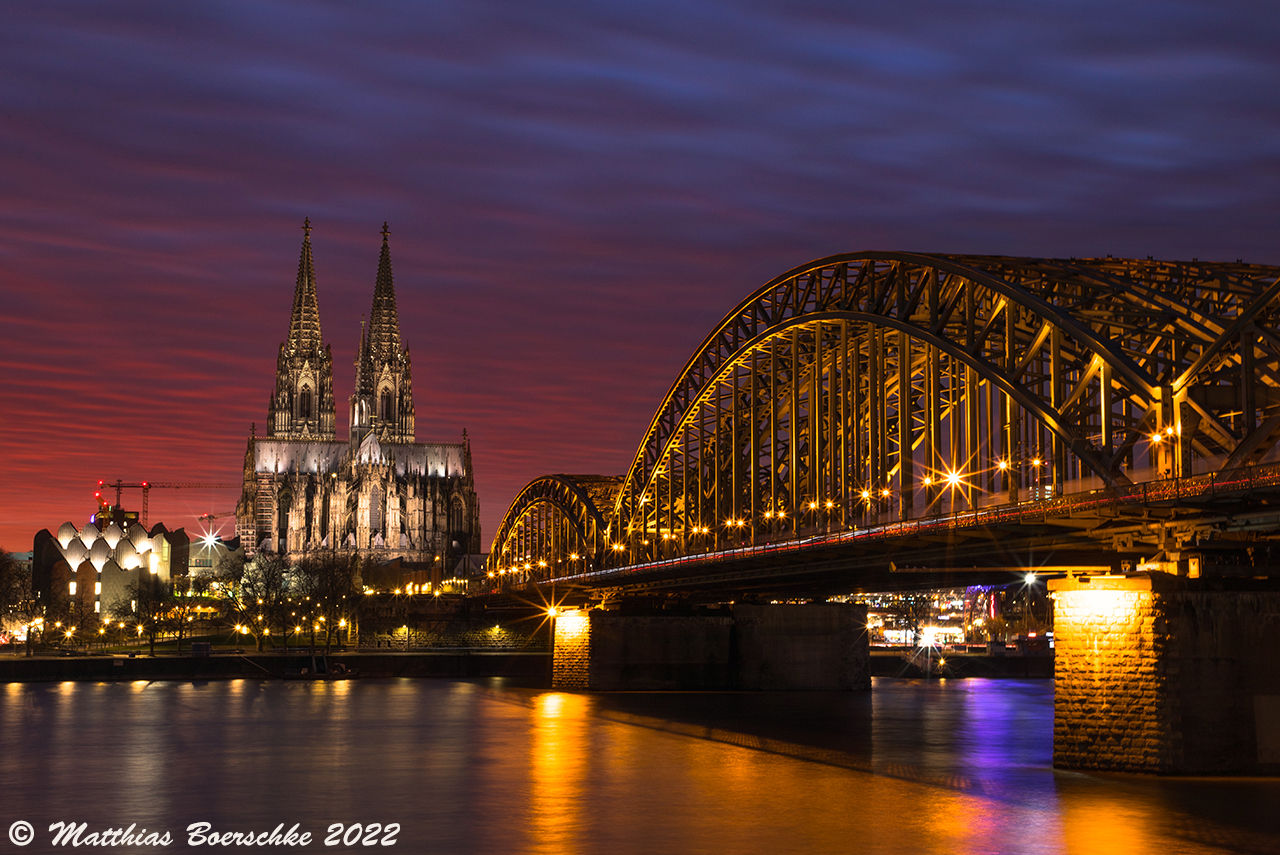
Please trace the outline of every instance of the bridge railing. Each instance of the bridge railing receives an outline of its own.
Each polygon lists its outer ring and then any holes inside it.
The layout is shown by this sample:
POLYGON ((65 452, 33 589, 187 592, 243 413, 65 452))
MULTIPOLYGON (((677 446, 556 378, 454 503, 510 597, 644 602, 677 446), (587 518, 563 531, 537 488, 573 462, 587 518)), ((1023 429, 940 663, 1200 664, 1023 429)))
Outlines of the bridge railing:
POLYGON ((1219 496, 1236 495, 1280 484, 1280 462, 1242 467, 1184 478, 1142 482, 1113 489, 1096 489, 1057 497, 997 505, 903 521, 896 521, 831 533, 816 533, 791 540, 744 543, 738 547, 685 555, 555 577, 548 582, 582 582, 645 572, 663 571, 699 564, 776 556, 857 541, 886 539, 924 534, 944 530, 1013 523, 1118 505, 1156 505, 1195 499, 1205 501, 1219 496))

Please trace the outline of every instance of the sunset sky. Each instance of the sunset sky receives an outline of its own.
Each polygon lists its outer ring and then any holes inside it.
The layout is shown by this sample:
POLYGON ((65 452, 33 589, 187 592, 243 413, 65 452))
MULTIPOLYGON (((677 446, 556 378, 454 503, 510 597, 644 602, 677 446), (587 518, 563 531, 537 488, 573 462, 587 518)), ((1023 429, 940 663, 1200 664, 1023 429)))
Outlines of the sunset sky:
MULTIPOLYGON (((472 440, 486 545, 518 489, 541 473, 624 473, 655 409, 691 352, 730 308, 774 275, 817 256, 869 249, 1060 256, 1112 255, 1280 263, 1280 9, 1272 2, 1071 2, 775 3, 277 2, 7 3, 0 30, 0 548, 25 552, 39 529, 89 519, 96 480, 238 482, 250 423, 263 427, 279 343, 286 335, 304 217, 311 217, 323 334, 333 347, 339 424, 345 425, 361 316, 370 310, 382 222, 389 222, 402 335, 412 354, 418 441, 472 440)), ((198 513, 232 511, 239 489, 152 491, 150 520, 194 529, 198 513)))

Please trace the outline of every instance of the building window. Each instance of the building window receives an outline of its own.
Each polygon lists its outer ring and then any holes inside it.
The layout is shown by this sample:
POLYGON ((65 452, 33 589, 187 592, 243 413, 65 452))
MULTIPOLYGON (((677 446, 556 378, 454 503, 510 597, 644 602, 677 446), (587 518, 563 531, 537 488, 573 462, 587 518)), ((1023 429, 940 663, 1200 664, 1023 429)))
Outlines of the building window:
POLYGON ((383 389, 381 396, 380 419, 385 423, 390 423, 393 419, 393 398, 390 389, 383 389))
POLYGON ((455 535, 464 529, 464 523, 465 513, 461 498, 455 497, 450 505, 450 509, 448 523, 449 530, 451 535, 455 535))
POLYGON ((310 419, 312 410, 312 393, 309 386, 304 385, 300 391, 299 400, 299 417, 302 419, 310 419))
POLYGON ((72 580, 69 584, 69 595, 73 597, 76 593, 76 582, 72 580))

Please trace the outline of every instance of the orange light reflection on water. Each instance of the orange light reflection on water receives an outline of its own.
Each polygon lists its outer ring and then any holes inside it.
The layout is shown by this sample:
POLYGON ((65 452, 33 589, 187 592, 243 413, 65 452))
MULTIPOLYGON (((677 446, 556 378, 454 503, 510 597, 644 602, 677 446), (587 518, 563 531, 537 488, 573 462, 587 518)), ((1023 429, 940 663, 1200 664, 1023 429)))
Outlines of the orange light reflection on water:
POLYGON ((588 701, 582 696, 563 693, 547 693, 534 698, 533 735, 531 742, 531 769, 532 775, 530 852, 573 855, 581 850, 584 812, 583 786, 586 769, 588 736, 586 732, 588 701))
POLYGON ((1122 799, 1089 797, 1078 793, 1059 800, 1065 847, 1065 852, 1093 855, 1128 855, 1134 853, 1157 851, 1171 842, 1167 839, 1157 842, 1149 827, 1149 820, 1122 799))

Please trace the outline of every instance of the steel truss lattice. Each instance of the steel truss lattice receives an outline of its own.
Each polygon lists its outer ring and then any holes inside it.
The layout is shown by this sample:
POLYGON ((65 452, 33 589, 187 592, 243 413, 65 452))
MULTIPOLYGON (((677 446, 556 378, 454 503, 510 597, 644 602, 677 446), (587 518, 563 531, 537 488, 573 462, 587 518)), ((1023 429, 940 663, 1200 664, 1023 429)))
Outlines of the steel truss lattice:
POLYGON ((582 565, 621 565, 972 507, 1048 498, 1072 486, 1119 487, 1139 481, 1185 477, 1259 462, 1276 449, 1280 420, 1280 268, 1241 264, 1097 259, 1065 260, 877 252, 827 257, 787 272, 755 292, 730 313, 695 352, 657 410, 628 474, 591 493, 570 475, 537 479, 516 498, 494 540, 495 566, 531 581, 556 577, 570 554, 582 565))

